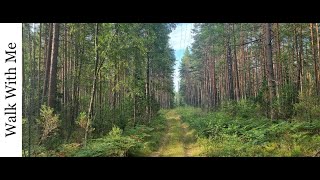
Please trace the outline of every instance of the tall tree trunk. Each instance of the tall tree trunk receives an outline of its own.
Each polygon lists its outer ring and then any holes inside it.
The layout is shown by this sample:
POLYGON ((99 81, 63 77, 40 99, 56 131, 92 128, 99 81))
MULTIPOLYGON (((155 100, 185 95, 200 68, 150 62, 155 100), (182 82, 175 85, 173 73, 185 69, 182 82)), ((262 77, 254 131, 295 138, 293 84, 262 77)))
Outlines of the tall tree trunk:
POLYGON ((270 107, 271 113, 270 111, 271 116, 271 120, 272 119, 276 118, 276 115, 274 111, 273 104, 274 100, 276 96, 276 86, 274 78, 273 68, 272 53, 271 34, 271 23, 266 23, 265 25, 266 33, 265 31, 266 37, 266 48, 267 66, 267 73, 269 90, 270 98, 270 103, 271 109, 270 107))
POLYGON ((240 78, 241 86, 240 84, 241 88, 238 90, 240 90, 241 98, 242 99, 246 98, 245 97, 244 92, 245 94, 245 71, 244 67, 245 65, 244 56, 245 58, 244 53, 244 39, 243 24, 240 24, 240 45, 241 43, 240 51, 240 55, 239 64, 241 68, 242 66, 242 73, 240 73, 240 78))
MULTIPOLYGON (((26 53, 27 55, 26 47, 23 46, 22 51, 22 85, 23 89, 26 89, 26 75, 25 71, 26 65, 26 53)), ((26 108, 27 108, 26 103, 26 95, 25 91, 22 91, 22 107, 25 107, 23 108, 22 109, 22 116, 24 117, 28 116, 25 114, 27 113, 26 108)), ((24 23, 22 27, 22 29, 23 27, 22 32, 24 32, 26 27, 24 23)))
MULTIPOLYGON (((318 54, 319 64, 320 62, 320 43, 319 30, 318 23, 315 24, 316 28, 316 32, 317 44, 318 54)), ((319 73, 317 73, 317 82, 318 86, 317 84, 318 89, 317 90, 317 94, 320 95, 320 86, 319 73)), ((319 68, 318 66, 317 68, 319 68)))
POLYGON ((98 23, 96 23, 95 28, 95 60, 96 58, 95 65, 94 78, 92 88, 91 95, 88 112, 88 118, 85 131, 84 144, 85 147, 87 144, 87 140, 91 125, 91 123, 93 115, 93 109, 94 99, 96 91, 96 84, 98 73, 99 56, 98 55, 98 32, 99 28, 98 23))
MULTIPOLYGON (((36 36, 35 23, 31 23, 33 24, 33 36, 34 36, 32 40, 32 49, 33 53, 32 58, 32 65, 31 72, 32 70, 31 77, 31 91, 33 91, 37 89, 36 82, 37 82, 36 77, 36 65, 37 67, 36 60, 36 36)), ((37 106, 36 99, 34 95, 32 95, 31 98, 31 107, 33 107, 32 110, 32 116, 35 116, 36 114, 37 106)))
POLYGON ((147 56, 147 70, 146 75, 147 73, 146 84, 146 96, 147 104, 146 108, 147 122, 150 122, 150 99, 149 101, 150 97, 150 56, 148 51, 147 56))
MULTIPOLYGON (((33 92, 31 89, 30 94, 31 100, 29 100, 28 111, 28 144, 28 155, 30 158, 31 154, 31 149, 32 143, 31 145, 32 139, 31 134, 31 128, 33 124, 33 112, 32 110, 34 93, 33 95, 34 90, 33 92)), ((29 45, 29 59, 31 62, 32 63, 31 58, 32 60, 32 54, 31 41, 32 43, 31 36, 31 28, 29 24, 28 27, 28 36, 30 44, 29 45)), ((33 77, 33 68, 31 72, 31 77, 33 77)), ((34 66, 35 65, 31 64, 31 67, 34 68, 34 66)), ((30 84, 31 87, 33 87, 33 84, 30 84)), ((31 82, 33 82, 32 80, 31 82)))
POLYGON ((228 79, 228 87, 229 95, 229 99, 234 100, 234 94, 233 79, 232 68, 233 70, 232 66, 233 62, 232 61, 231 51, 230 40, 230 25, 228 24, 226 25, 227 31, 227 63, 228 79))
POLYGON ((303 43, 302 38, 303 40, 302 27, 302 23, 300 26, 300 34, 299 38, 300 36, 299 49, 299 64, 298 62, 299 69, 298 67, 299 71, 299 78, 300 76, 299 80, 300 79, 299 83, 300 83, 299 85, 300 89, 300 93, 304 92, 303 91, 303 82, 302 84, 303 80, 303 43))
MULTIPOLYGON (((239 82, 238 68, 238 64, 236 50, 236 46, 234 46, 234 63, 235 67, 234 66, 235 72, 235 78, 236 84, 235 82, 236 87, 235 90, 236 96, 236 100, 239 101, 240 99, 239 82)), ((234 45, 236 44, 236 37, 234 27, 234 23, 233 26, 233 37, 234 45)))
POLYGON ((283 81, 282 67, 281 52, 280 31, 279 23, 277 23, 277 50, 278 66, 278 90, 281 85, 282 87, 283 81))
MULTIPOLYGON (((40 23, 39 38, 39 50, 38 65, 38 77, 37 75, 38 81, 38 85, 37 85, 38 90, 38 94, 40 95, 41 93, 41 78, 40 73, 41 75, 41 68, 40 70, 41 64, 41 54, 42 40, 41 42, 42 38, 42 23, 40 23)), ((40 113, 41 101, 41 96, 40 96, 38 96, 38 102, 37 115, 41 114, 40 113)))
POLYGON ((49 26, 49 34, 47 47, 46 58, 45 62, 46 62, 45 74, 45 78, 44 82, 42 98, 41 103, 42 105, 44 101, 44 99, 48 98, 47 95, 48 91, 48 87, 50 76, 51 57, 52 47, 53 28, 53 23, 50 23, 49 26))
POLYGON ((54 108, 56 107, 56 99, 57 81, 57 64, 58 58, 57 60, 58 55, 59 43, 59 30, 60 24, 58 23, 54 23, 53 26, 53 39, 52 50, 51 54, 52 54, 51 58, 50 73, 49 83, 48 94, 49 94, 48 99, 48 106, 54 108))
POLYGON ((315 79, 316 91, 317 96, 318 94, 319 85, 318 72, 318 62, 316 58, 316 54, 314 45, 313 30, 313 23, 310 23, 310 37, 311 47, 312 53, 312 57, 314 64, 314 73, 315 79))
POLYGON ((296 57, 297 65, 297 81, 296 88, 299 93, 302 93, 302 85, 301 87, 302 82, 301 73, 302 73, 301 58, 302 58, 301 55, 301 51, 299 46, 301 46, 301 45, 298 41, 298 34, 297 29, 295 24, 294 26, 294 30, 295 46, 296 57))
MULTIPOLYGON (((113 91, 113 96, 112 100, 113 99, 112 103, 113 109, 112 107, 113 113, 112 124, 116 123, 115 122, 116 112, 117 95, 117 91, 115 88, 113 91)), ((117 74, 114 74, 113 85, 113 87, 116 87, 117 83, 117 74)), ((114 69, 118 68, 117 67, 118 62, 119 61, 115 60, 114 69)))
POLYGON ((68 34, 67 23, 65 23, 64 32, 64 51, 63 74, 63 104, 64 124, 65 132, 68 132, 69 127, 69 116, 68 114, 70 105, 69 102, 68 98, 69 92, 69 84, 72 83, 68 80, 71 80, 67 77, 71 77, 68 68, 69 70, 69 61, 71 60, 68 55, 69 52, 68 47, 69 49, 68 42, 68 34))

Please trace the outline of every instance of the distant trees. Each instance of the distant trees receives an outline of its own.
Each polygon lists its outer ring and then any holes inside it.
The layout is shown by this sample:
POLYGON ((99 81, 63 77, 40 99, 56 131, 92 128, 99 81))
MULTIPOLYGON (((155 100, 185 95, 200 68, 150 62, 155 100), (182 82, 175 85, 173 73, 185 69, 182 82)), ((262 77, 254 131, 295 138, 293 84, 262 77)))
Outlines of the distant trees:
POLYGON ((194 30, 195 39, 190 52, 186 51, 182 60, 182 64, 180 70, 181 79, 180 88, 180 94, 185 103, 191 105, 201 107, 204 109, 214 109, 223 103, 229 100, 239 101, 243 99, 250 99, 257 103, 264 114, 273 119, 289 117, 293 115, 294 105, 304 100, 301 97, 311 96, 316 98, 319 93, 319 47, 319 35, 316 33, 319 28, 318 24, 289 24, 269 23, 261 24, 239 23, 197 23, 194 30))

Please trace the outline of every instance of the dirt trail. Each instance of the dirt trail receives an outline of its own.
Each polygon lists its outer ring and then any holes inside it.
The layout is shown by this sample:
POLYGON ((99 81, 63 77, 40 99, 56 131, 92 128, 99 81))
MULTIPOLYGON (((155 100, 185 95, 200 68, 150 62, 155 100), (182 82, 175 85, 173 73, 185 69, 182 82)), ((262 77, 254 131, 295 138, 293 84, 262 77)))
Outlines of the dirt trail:
POLYGON ((158 151, 153 153, 151 156, 154 157, 188 157, 197 156, 201 153, 201 149, 200 147, 196 142, 195 131, 189 129, 189 126, 181 121, 181 116, 177 113, 175 109, 171 109, 173 110, 168 111, 165 115, 167 122, 166 135, 163 137, 161 145, 158 151))

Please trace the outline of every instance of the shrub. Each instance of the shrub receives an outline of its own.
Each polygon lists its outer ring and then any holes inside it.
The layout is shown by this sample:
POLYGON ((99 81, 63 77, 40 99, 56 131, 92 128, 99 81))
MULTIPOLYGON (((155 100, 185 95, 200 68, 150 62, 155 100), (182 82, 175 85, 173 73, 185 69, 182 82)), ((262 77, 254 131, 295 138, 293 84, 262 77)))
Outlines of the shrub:
POLYGON ((286 118, 291 118, 294 112, 294 106, 293 108, 294 101, 297 95, 297 91, 293 84, 289 83, 285 83, 279 90, 279 107, 276 107, 279 109, 278 116, 279 118, 288 119, 286 118))
POLYGON ((133 149, 138 146, 140 145, 139 142, 129 137, 125 136, 122 135, 122 131, 121 129, 117 127, 113 127, 109 134, 101 138, 91 140, 88 145, 80 150, 76 153, 75 152, 75 156, 80 157, 121 157, 128 156, 128 154, 129 150, 133 149))
MULTIPOLYGON (((81 112, 78 117, 76 122, 82 130, 82 137, 84 138, 85 131, 87 126, 88 120, 88 118, 85 112, 81 112)), ((95 130, 94 128, 90 127, 89 132, 89 134, 95 130)))
POLYGON ((161 143, 162 138, 164 135, 166 127, 166 120, 163 115, 164 115, 166 111, 165 110, 161 110, 161 112, 155 118, 154 117, 149 125, 150 126, 142 125, 137 125, 136 127, 128 129, 127 128, 124 134, 135 140, 139 142, 139 146, 135 146, 137 147, 131 149, 128 154, 130 156, 147 156, 158 149, 161 143))
POLYGON ((85 112, 81 112, 79 115, 79 117, 78 117, 76 122, 82 129, 86 129, 87 124, 88 120, 88 118, 85 112))
POLYGON ((310 120, 308 121, 315 120, 319 120, 320 114, 320 106, 319 101, 320 103, 320 98, 317 96, 309 96, 302 94, 300 94, 299 97, 299 103, 294 104, 295 115, 295 119, 300 120, 310 120))
POLYGON ((59 151, 57 154, 57 156, 62 157, 66 157, 73 156, 80 148, 81 144, 77 143, 72 143, 68 144, 64 144, 58 149, 59 151))
POLYGON ((257 113, 257 106, 250 100, 241 100, 238 102, 227 102, 223 103, 221 111, 224 112, 229 115, 235 117, 247 118, 251 118, 256 117, 257 113))
POLYGON ((40 112, 40 117, 37 121, 41 128, 41 137, 39 143, 40 144, 47 140, 50 137, 56 134, 60 124, 59 115, 54 114, 53 111, 54 111, 53 108, 48 107, 42 104, 40 112))

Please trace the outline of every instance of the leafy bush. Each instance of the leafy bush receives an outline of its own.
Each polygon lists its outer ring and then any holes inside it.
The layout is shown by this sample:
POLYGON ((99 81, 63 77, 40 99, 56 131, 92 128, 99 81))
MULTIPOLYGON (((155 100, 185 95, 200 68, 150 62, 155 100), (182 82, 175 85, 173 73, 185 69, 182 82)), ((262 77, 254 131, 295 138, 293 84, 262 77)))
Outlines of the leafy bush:
POLYGON ((278 109, 280 110, 278 113, 278 117, 284 119, 291 118, 294 113, 294 109, 293 104, 294 104, 294 100, 298 94, 296 89, 294 86, 294 84, 288 83, 286 84, 284 84, 279 90, 279 105, 278 109))
POLYGON ((231 116, 235 117, 248 118, 252 118, 257 116, 257 107, 255 103, 249 100, 241 100, 238 102, 224 102, 222 106, 221 111, 231 116))
POLYGON ((137 125, 136 127, 132 128, 126 130, 124 134, 138 141, 140 145, 133 149, 129 151, 129 156, 147 156, 158 149, 161 143, 161 140, 164 135, 166 127, 166 121, 164 116, 163 115, 165 114, 165 110, 161 110, 159 114, 155 118, 154 117, 149 125, 150 126, 142 125, 137 125))
POLYGON ((130 150, 140 145, 138 141, 129 137, 125 136, 122 135, 122 131, 121 129, 117 127, 113 127, 111 131, 110 131, 108 135, 98 139, 94 139, 90 141, 88 145, 80 150, 76 153, 75 152, 75 156, 80 157, 123 157, 128 155, 129 150, 130 150))
MULTIPOLYGON (((165 132, 166 125, 165 122, 166 122, 162 112, 154 118, 148 126, 139 124, 133 128, 128 126, 123 130, 115 125, 110 132, 106 135, 100 138, 90 140, 86 147, 81 147, 81 140, 75 141, 78 143, 63 144, 59 146, 58 151, 55 152, 42 149, 38 152, 39 156, 57 156, 64 157, 68 156, 85 157, 111 157, 138 156, 146 156, 157 149, 159 147, 161 138, 165 132)), ((79 126, 79 130, 75 131, 76 135, 82 130, 86 127, 87 119, 86 113, 81 113, 77 119, 77 123, 79 126)))
POLYGON ((57 131, 60 125, 59 115, 57 115, 53 113, 54 109, 46 106, 42 104, 40 112, 40 117, 37 121, 41 128, 42 133, 41 136, 39 144, 43 143, 45 141, 50 137, 56 134, 57 131))
POLYGON ((66 157, 73 156, 75 153, 76 152, 80 149, 81 144, 77 143, 72 143, 68 144, 64 144, 58 149, 59 151, 57 154, 57 156, 62 157, 66 157))
POLYGON ((79 116, 76 122, 82 129, 86 129, 87 124, 88 120, 88 118, 85 112, 81 112, 79 115, 79 116))
POLYGON ((270 110, 269 104, 271 103, 268 101, 269 97, 268 84, 267 80, 264 78, 262 82, 262 85, 259 90, 258 93, 257 97, 255 98, 255 102, 257 105, 257 109, 260 115, 268 116, 267 115, 267 114, 270 110))
POLYGON ((320 98, 316 96, 309 96, 301 94, 299 96, 299 103, 294 104, 295 115, 295 119, 300 120, 320 120, 320 98))

